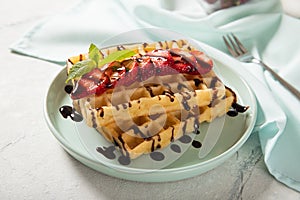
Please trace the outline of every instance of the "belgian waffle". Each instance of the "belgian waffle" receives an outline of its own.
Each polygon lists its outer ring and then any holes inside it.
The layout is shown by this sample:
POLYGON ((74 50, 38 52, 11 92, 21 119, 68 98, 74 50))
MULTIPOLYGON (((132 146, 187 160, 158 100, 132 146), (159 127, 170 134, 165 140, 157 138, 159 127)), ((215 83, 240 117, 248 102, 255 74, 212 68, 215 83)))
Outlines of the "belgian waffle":
MULTIPOLYGON (((197 131, 201 122, 210 122, 216 118, 225 114, 236 101, 236 95, 231 89, 225 86, 216 75, 212 69, 208 73, 199 75, 181 74, 158 76, 152 77, 142 82, 137 82, 129 86, 117 85, 115 88, 109 89, 101 95, 90 95, 83 98, 73 100, 74 107, 84 118, 88 126, 93 127, 109 141, 119 147, 123 154, 128 156, 133 159, 139 156, 167 146, 173 141, 186 134, 197 131)), ((137 50, 139 54, 144 54, 155 49, 159 49, 180 48, 189 51, 195 49, 184 40, 159 42, 150 44, 126 45, 118 46, 101 50, 104 57, 112 52, 124 49, 132 49, 137 50)), ((67 68, 69 69, 78 61, 86 59, 88 55, 83 54, 68 59, 67 68)))

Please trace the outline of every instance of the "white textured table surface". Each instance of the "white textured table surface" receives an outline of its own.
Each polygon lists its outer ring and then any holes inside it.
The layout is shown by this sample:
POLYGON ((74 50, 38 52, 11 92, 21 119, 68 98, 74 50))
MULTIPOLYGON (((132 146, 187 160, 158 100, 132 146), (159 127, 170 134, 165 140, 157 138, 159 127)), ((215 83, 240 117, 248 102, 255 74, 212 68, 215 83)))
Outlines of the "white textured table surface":
POLYGON ((104 175, 85 166, 67 154, 60 146, 47 127, 43 117, 43 103, 45 94, 51 80, 62 67, 50 63, 10 53, 8 46, 22 36, 24 32, 30 29, 40 19, 61 12, 75 2, 71 0, 50 1, 26 0, 10 0, 1 3, 0 11, 1 15, 0 20, 0 108, 1 112, 0 119, 1 126, 0 133, 0 199, 231 199, 300 199, 300 194, 275 180, 268 172, 264 164, 257 135, 253 134, 242 148, 232 157, 219 167, 200 176, 181 181, 168 183, 143 183, 121 180, 104 175))

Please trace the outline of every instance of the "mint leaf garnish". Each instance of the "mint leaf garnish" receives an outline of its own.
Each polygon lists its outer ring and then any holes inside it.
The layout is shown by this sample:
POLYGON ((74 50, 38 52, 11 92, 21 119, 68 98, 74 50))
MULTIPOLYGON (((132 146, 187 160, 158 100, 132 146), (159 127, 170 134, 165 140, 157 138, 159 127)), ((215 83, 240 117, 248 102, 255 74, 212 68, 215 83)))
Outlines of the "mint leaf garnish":
POLYGON ((94 61, 95 61, 95 62, 98 67, 98 64, 99 60, 103 58, 101 54, 100 55, 100 50, 95 46, 97 45, 91 44, 89 48, 89 58, 94 61))
POLYGON ((85 74, 89 72, 94 68, 96 68, 97 65, 96 65, 95 61, 91 60, 92 59, 89 59, 81 61, 73 65, 69 72, 69 74, 67 78, 66 83, 70 80, 74 79, 75 78, 80 77, 85 74))
POLYGON ((120 61, 125 59, 131 57, 136 54, 136 52, 131 50, 124 50, 113 52, 103 59, 103 57, 96 45, 92 44, 91 44, 89 48, 89 52, 88 55, 89 59, 77 62, 77 63, 73 65, 69 72, 66 82, 66 83, 70 80, 80 77, 85 74, 89 72, 94 68, 99 67, 101 67, 106 64, 116 61, 120 61))
POLYGON ((114 61, 120 61, 133 56, 137 53, 136 52, 131 50, 125 49, 126 50, 117 51, 110 54, 98 63, 98 67, 100 67, 106 64, 110 63, 114 61))

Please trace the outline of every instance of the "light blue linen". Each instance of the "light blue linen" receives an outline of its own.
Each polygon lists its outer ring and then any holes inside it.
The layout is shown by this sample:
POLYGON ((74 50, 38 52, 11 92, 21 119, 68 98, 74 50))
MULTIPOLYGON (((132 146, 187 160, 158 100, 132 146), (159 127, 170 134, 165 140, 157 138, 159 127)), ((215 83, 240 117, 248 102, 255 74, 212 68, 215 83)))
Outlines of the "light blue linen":
MULTIPOLYGON (((220 50, 226 52, 226 48, 221 37, 224 33, 234 32, 254 54, 261 58, 293 85, 300 90, 300 57, 300 20, 282 14, 281 6, 279 0, 253 0, 244 5, 218 11, 208 15, 206 15, 198 0, 184 1, 155 0, 149 1, 129 0, 125 1, 85 0, 67 12, 42 21, 28 32, 11 47, 12 51, 29 56, 63 64, 66 58, 86 51, 90 43, 100 44, 107 39, 120 33, 142 27, 158 27, 173 30, 203 42, 220 50)), ((259 105, 259 115, 256 125, 258 130, 265 162, 271 174, 278 180, 300 192, 300 102, 271 77, 269 73, 263 71, 260 67, 253 64, 244 64, 246 68, 238 69, 254 91, 259 105)))

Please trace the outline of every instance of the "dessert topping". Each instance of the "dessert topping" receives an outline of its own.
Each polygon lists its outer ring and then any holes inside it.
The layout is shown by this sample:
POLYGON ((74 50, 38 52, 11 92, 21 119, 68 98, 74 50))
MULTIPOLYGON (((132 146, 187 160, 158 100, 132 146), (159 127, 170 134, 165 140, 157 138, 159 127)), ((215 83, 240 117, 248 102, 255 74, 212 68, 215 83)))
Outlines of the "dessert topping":
POLYGON ((128 86, 137 81, 141 82, 153 76, 160 76, 181 73, 196 75, 201 75, 207 73, 212 69, 213 63, 211 59, 207 57, 204 53, 196 50, 190 51, 186 51, 175 48, 167 50, 157 49, 142 55, 137 54, 133 51, 129 50, 123 50, 112 53, 102 60, 102 55, 97 47, 91 45, 89 52, 89 59, 81 61, 72 66, 67 81, 80 77, 75 83, 75 86, 71 94, 72 99, 79 99, 93 94, 100 95, 109 89, 114 88, 116 84, 128 86))

